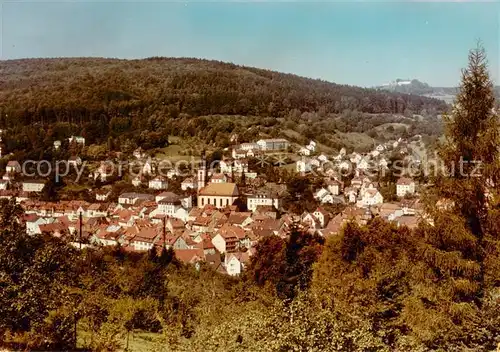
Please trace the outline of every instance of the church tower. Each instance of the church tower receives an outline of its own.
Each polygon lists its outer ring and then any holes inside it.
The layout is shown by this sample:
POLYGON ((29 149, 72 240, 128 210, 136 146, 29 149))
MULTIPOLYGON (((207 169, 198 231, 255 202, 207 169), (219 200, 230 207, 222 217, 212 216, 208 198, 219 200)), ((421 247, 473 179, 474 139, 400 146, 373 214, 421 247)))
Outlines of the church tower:
POLYGON ((201 189, 205 187, 206 179, 207 175, 206 168, 206 161, 205 154, 202 155, 202 160, 200 161, 199 166, 197 173, 198 173, 197 180, 197 188, 198 194, 201 189))

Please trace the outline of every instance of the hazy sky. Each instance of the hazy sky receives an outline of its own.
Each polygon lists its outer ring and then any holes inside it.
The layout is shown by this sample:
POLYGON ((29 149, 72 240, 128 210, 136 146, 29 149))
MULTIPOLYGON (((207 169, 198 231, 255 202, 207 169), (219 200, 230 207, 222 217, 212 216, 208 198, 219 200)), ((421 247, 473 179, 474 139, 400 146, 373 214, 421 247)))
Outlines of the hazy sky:
POLYGON ((346 84, 369 86, 385 83, 396 78, 416 78, 432 85, 453 86, 458 83, 461 68, 466 64, 468 51, 480 37, 487 50, 493 79, 499 84, 500 3, 398 2, 215 2, 141 2, 137 1, 81 2, 3 1, 1 11, 1 58, 98 56, 102 57, 139 58, 155 56, 193 57, 214 59, 281 71, 346 84))

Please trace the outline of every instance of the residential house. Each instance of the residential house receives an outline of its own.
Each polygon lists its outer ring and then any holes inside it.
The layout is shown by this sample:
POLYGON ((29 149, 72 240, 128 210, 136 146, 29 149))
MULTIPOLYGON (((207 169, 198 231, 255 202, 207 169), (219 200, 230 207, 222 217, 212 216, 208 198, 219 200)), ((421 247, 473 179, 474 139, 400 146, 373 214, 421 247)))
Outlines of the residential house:
POLYGON ((341 170, 349 170, 351 167, 351 163, 349 161, 345 160, 346 161, 342 161, 338 164, 338 168, 341 170))
POLYGON ((328 212, 321 208, 317 208, 313 213, 314 217, 318 220, 320 227, 323 228, 327 225, 330 219, 330 216, 328 212))
POLYGON ((232 156, 234 159, 238 159, 245 158, 247 155, 247 151, 240 149, 233 149, 232 152, 232 156))
POLYGON ((198 270, 200 267, 200 262, 206 261, 205 260, 205 255, 204 255, 202 250, 197 248, 193 249, 178 249, 174 251, 175 253, 175 257, 179 260, 185 264, 190 264, 194 265, 198 270))
POLYGON ((239 149, 246 151, 259 149, 261 147, 256 143, 243 143, 239 145, 239 149))
POLYGON ((1 181, 0 179, 0 190, 7 190, 8 187, 10 182, 7 180, 2 179, 1 181))
POLYGON ((233 163, 232 172, 234 172, 236 174, 242 174, 248 172, 248 160, 246 159, 235 159, 233 163))
POLYGON ((226 223, 223 227, 227 225, 232 225, 244 228, 246 227, 253 222, 252 217, 252 213, 250 212, 234 212, 229 215, 229 216, 226 221, 226 223))
POLYGON ((311 152, 311 150, 310 149, 306 147, 301 147, 299 151, 299 155, 308 156, 310 156, 311 152))
POLYGON ((145 177, 141 176, 137 176, 133 178, 131 182, 134 187, 138 187, 141 186, 142 183, 146 181, 145 177))
POLYGON ((238 249, 239 245, 239 239, 233 231, 221 231, 216 234, 212 239, 212 243, 215 247, 220 253, 229 253, 234 252, 238 249))
POLYGON ((21 172, 21 167, 18 161, 9 161, 6 166, 6 173, 12 173, 12 174, 21 172))
POLYGON ((296 169, 297 173, 307 173, 312 171, 312 169, 311 160, 307 159, 301 159, 303 160, 298 160, 296 163, 296 169))
POLYGON ((151 158, 149 158, 144 164, 142 168, 142 174, 147 175, 151 175, 154 171, 154 166, 152 160, 151 162, 151 158))
POLYGON ((399 197, 403 197, 407 195, 413 195, 415 192, 415 182, 411 179, 406 177, 402 177, 398 179, 396 186, 396 195, 399 197))
POLYGON ((97 189, 95 193, 95 197, 97 201, 106 201, 111 194, 111 189, 97 189))
POLYGON ((27 180, 22 182, 22 191, 25 192, 41 192, 45 186, 46 182, 45 180, 27 180))
POLYGON ((154 228, 142 228, 140 232, 131 240, 129 244, 137 251, 148 251, 153 247, 160 237, 160 234, 158 233, 158 229, 154 228))
POLYGON ((341 185, 343 184, 337 180, 326 179, 325 182, 326 185, 328 190, 331 194, 336 196, 340 194, 341 185))
POLYGON ((69 139, 68 137, 69 143, 75 142, 76 144, 80 144, 84 146, 85 144, 85 138, 81 136, 71 136, 69 139))
POLYGON ((219 163, 220 170, 222 173, 231 174, 233 170, 233 160, 231 159, 223 159, 225 160, 221 160, 219 163))
POLYGON ((241 274, 249 260, 249 255, 246 253, 236 252, 238 253, 231 253, 226 256, 224 261, 224 265, 228 275, 233 276, 237 276, 241 274))
POLYGON ((357 164, 361 161, 362 157, 361 155, 355 152, 353 153, 352 153, 349 159, 351 162, 352 163, 357 164))
POLYGON ((215 173, 211 176, 210 181, 210 182, 215 183, 225 183, 228 181, 227 176, 223 173, 215 173))
POLYGON ((366 207, 383 203, 383 198, 379 191, 375 189, 368 189, 364 191, 361 198, 358 202, 358 206, 361 207, 366 207))
POLYGON ((193 177, 187 177, 181 184, 181 188, 184 192, 185 191, 189 189, 195 189, 197 188, 197 184, 195 178, 193 177))
POLYGON ((247 195, 247 209, 253 212, 257 209, 258 206, 272 206, 277 209, 281 209, 282 203, 281 199, 277 193, 271 190, 262 189, 255 192, 255 193, 247 195))
POLYGON ((322 163, 324 163, 328 161, 328 157, 326 155, 322 154, 318 156, 317 159, 322 163))
POLYGON ((119 204, 129 205, 133 205, 139 202, 140 201, 152 201, 156 199, 153 195, 147 194, 135 193, 131 192, 129 193, 124 193, 119 196, 118 201, 119 204))
POLYGON ((148 187, 151 189, 162 190, 169 188, 168 187, 168 183, 167 179, 161 176, 159 176, 149 181, 148 187))
POLYGON ((304 212, 301 216, 301 222, 306 225, 312 229, 318 229, 322 227, 319 221, 313 214, 308 212, 304 212))

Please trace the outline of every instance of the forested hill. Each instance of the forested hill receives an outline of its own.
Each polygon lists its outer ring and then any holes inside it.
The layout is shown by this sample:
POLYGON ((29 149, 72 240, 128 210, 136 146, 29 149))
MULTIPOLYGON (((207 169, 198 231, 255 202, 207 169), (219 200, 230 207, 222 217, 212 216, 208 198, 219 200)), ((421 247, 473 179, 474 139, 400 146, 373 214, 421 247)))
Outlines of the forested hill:
POLYGON ((118 115, 147 116, 162 114, 174 118, 181 114, 195 116, 217 114, 285 117, 296 108, 300 111, 320 111, 326 113, 337 113, 348 109, 371 113, 402 113, 406 111, 420 113, 424 110, 431 113, 443 111, 447 106, 441 101, 420 96, 379 91, 330 83, 277 72, 208 60, 167 58, 153 58, 138 60, 129 60, 86 58, 58 58, 54 59, 29 59, 0 61, 0 107, 2 114, 1 125, 16 123, 27 124, 38 122, 66 121, 73 122, 94 120, 118 115))

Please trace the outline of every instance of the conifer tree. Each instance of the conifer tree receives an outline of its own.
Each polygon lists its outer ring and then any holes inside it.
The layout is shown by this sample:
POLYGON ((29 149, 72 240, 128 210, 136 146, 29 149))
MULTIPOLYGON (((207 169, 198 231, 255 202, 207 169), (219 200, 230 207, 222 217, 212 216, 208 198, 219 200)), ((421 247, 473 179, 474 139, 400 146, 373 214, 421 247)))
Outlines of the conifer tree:
POLYGON ((488 184, 498 183, 498 152, 500 124, 494 109, 495 100, 492 82, 489 77, 485 50, 479 45, 469 52, 469 65, 463 70, 461 84, 452 112, 444 117, 445 125, 445 141, 439 150, 444 173, 436 176, 436 182, 428 197, 433 203, 428 210, 433 222, 431 226, 421 226, 417 234, 424 240, 417 252, 420 268, 414 270, 414 277, 419 279, 413 286, 413 303, 409 301, 403 317, 421 339, 435 344, 439 335, 433 335, 430 329, 443 332, 439 338, 442 344, 462 342, 472 348, 490 343, 488 331, 494 325, 484 326, 481 316, 486 312, 482 309, 488 287, 486 277, 488 272, 497 278, 492 280, 498 284, 498 274, 488 270, 487 265, 493 255, 498 262, 498 234, 490 228, 491 205, 487 197, 488 184), (444 201, 451 206, 445 208, 436 206, 437 199, 444 201), (434 321, 434 327, 429 329, 434 321))
MULTIPOLYGON (((435 190, 437 195, 450 201, 454 205, 450 211, 461 216, 468 231, 464 232, 467 237, 469 232, 473 235, 473 241, 466 239, 467 246, 460 248, 453 248, 448 246, 450 250, 460 249, 464 259, 473 260, 479 264, 480 270, 478 279, 482 282, 484 273, 483 265, 485 250, 485 242, 488 207, 486 193, 488 183, 498 181, 498 165, 499 155, 498 151, 500 126, 498 117, 494 111, 495 100, 492 82, 489 77, 485 50, 479 45, 469 52, 469 66, 463 70, 460 90, 457 96, 452 113, 445 117, 445 133, 446 141, 439 152, 448 175, 441 177, 435 190)), ((459 235, 460 231, 457 231, 453 242, 460 242, 459 235)))

